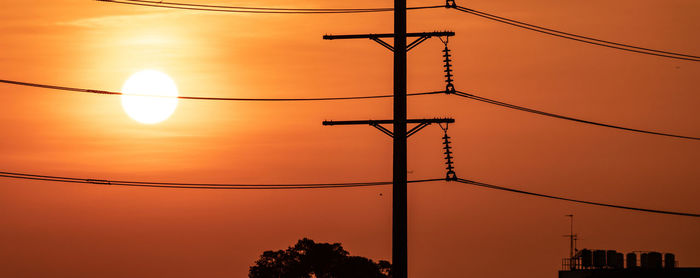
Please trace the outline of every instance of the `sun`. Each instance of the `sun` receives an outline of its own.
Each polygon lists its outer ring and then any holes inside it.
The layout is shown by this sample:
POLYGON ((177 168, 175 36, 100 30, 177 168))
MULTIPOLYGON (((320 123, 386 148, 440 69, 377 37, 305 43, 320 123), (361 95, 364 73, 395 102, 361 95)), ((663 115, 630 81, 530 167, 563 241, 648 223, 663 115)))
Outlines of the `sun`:
POLYGON ((142 70, 131 75, 125 82, 122 88, 122 107, 129 117, 143 124, 153 124, 161 122, 170 117, 176 109, 178 102, 178 91, 175 83, 167 74, 154 70, 142 70))

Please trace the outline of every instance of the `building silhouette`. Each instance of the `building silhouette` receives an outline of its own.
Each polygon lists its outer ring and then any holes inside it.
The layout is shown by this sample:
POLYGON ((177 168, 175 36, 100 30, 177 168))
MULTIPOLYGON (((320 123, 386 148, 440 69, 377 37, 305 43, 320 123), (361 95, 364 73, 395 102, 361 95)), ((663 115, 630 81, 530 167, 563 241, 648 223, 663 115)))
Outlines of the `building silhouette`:
POLYGON ((696 278, 700 277, 700 268, 696 267, 679 267, 674 254, 670 253, 663 254, 659 252, 630 252, 625 255, 615 250, 597 250, 584 249, 577 250, 573 256, 562 260, 562 266, 563 270, 559 271, 558 278, 696 278))

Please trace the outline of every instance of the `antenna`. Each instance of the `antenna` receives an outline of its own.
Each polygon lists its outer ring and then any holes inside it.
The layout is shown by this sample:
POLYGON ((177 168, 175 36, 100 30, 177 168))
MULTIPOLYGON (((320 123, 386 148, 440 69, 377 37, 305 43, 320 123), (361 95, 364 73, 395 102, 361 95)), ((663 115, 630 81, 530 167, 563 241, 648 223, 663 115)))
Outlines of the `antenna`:
POLYGON ((570 234, 566 235, 563 236, 565 237, 569 237, 570 241, 570 249, 569 264, 569 268, 570 270, 577 269, 578 265, 577 267, 576 252, 578 251, 576 246, 577 234, 574 234, 573 227, 574 219, 574 215, 572 214, 567 214, 569 215, 565 215, 565 216, 570 218, 570 234))

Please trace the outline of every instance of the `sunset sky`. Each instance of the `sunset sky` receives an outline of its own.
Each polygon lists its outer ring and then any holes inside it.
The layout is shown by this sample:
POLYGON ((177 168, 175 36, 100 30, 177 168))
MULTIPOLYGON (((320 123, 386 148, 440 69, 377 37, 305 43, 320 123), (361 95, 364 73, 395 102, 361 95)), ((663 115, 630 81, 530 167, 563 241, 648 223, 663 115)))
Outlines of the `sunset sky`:
MULTIPOLYGON (((215 190, 142 188, 0 179, 0 277, 246 277, 249 268, 264 250, 283 249, 305 236, 319 242, 340 242, 352 255, 391 260, 391 186, 338 189, 279 190, 215 190)), ((81 0, 34 1, 2 0, 0 19, 0 79, 114 91, 119 91, 129 75, 148 68, 165 72, 176 82, 180 95, 255 98, 331 97, 388 94, 392 91, 392 54, 371 40, 322 41, 323 34, 392 33, 393 14, 268 15, 186 11, 81 0)), ((391 181, 391 139, 370 126, 322 127, 322 120, 391 119, 392 99, 281 103, 180 100, 172 117, 152 126, 133 121, 122 109, 120 96, 88 94, 0 84, 0 171, 104 179, 220 183, 299 183, 391 181)), ((431 95, 408 98, 408 118, 453 117, 457 122, 449 126, 458 177, 571 198, 655 209, 700 213, 700 141, 641 134, 544 117, 453 96, 431 95)), ((408 12, 408 32, 450 30, 456 89, 477 95, 558 114, 634 128, 700 137, 700 64, 609 49, 540 34, 443 8, 408 12)), ((409 185, 409 277, 554 277, 568 251, 569 214, 574 214, 580 248, 674 252, 681 266, 700 266, 700 222, 698 218, 650 214, 561 202, 442 181, 409 185)), ((700 56, 700 2, 695 0, 649 1, 457 0, 462 6, 582 35, 663 50, 700 56)), ((443 90, 442 43, 433 37, 408 53, 408 91, 414 93, 443 90)), ((440 128, 431 125, 409 139, 408 179, 445 177, 440 128)), ((336 8, 392 7, 393 1, 264 0, 260 1, 206 0, 195 3, 269 7, 336 8)), ((443 5, 442 0, 413 1, 408 6, 443 5)))

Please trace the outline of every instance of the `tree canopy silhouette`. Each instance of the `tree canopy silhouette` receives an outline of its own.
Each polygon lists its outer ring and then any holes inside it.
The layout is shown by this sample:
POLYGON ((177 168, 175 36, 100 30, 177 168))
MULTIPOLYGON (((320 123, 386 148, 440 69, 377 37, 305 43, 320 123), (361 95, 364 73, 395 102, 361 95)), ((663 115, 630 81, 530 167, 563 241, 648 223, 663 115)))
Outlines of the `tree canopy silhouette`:
POLYGON ((370 259, 358 256, 349 256, 348 252, 343 249, 340 243, 317 243, 310 239, 302 238, 295 245, 284 250, 272 251, 265 251, 249 270, 249 278, 307 278, 311 277, 324 278, 390 278, 391 263, 381 260, 376 263, 370 259))

